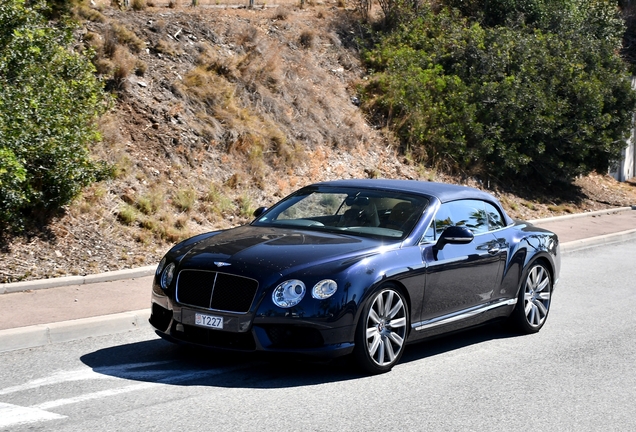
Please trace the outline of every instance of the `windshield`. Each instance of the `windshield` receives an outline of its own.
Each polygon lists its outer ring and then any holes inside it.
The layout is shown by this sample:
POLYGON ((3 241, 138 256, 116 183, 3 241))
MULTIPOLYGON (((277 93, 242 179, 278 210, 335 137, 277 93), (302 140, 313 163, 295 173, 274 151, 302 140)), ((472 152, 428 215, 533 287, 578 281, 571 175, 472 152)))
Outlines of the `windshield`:
POLYGON ((409 234, 421 216, 428 203, 427 199, 421 196, 391 191, 364 189, 321 187, 308 187, 298 191, 277 204, 252 223, 257 226, 304 227, 319 230, 344 232, 395 239, 403 239, 409 234))

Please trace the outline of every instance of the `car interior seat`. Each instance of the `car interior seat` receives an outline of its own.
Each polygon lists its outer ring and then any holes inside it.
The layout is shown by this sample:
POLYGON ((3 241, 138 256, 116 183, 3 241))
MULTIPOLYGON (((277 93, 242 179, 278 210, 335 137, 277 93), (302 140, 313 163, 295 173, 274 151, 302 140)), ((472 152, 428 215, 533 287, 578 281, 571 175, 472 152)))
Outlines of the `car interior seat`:
POLYGON ((413 214, 414 209, 411 203, 407 202, 400 202, 393 207, 389 216, 388 220, 386 224, 386 228, 403 231, 404 224, 408 221, 413 214))
POLYGON ((380 222, 376 205, 367 197, 357 197, 346 204, 351 204, 351 207, 345 211, 338 226, 347 227, 357 226, 376 227, 380 225, 380 222))

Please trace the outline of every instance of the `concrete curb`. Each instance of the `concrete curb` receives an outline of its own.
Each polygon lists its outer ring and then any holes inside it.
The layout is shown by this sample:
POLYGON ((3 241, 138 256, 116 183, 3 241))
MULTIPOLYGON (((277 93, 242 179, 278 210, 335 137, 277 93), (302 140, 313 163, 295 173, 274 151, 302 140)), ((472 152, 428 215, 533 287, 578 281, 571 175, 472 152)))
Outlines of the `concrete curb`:
POLYGON ((546 218, 541 219, 529 220, 527 222, 540 226, 542 224, 556 221, 574 219, 584 217, 601 215, 612 214, 630 210, 636 210, 636 206, 629 207, 614 208, 583 213, 578 213, 565 215, 546 218))
POLYGON ((632 229, 616 233, 598 236, 584 239, 576 240, 561 244, 561 253, 564 254, 584 249, 602 245, 606 245, 616 243, 627 241, 636 238, 636 229, 632 229))
POLYGON ((65 286, 81 285, 95 283, 137 278, 152 275, 156 271, 156 266, 148 266, 132 269, 120 270, 83 276, 74 276, 55 278, 28 281, 0 284, 0 294, 58 287, 65 286))
POLYGON ((150 309, 141 310, 121 313, 60 322, 56 323, 37 325, 12 329, 0 330, 0 353, 3 352, 36 347, 57 343, 124 332, 145 327, 150 327, 148 320, 150 316, 150 309))

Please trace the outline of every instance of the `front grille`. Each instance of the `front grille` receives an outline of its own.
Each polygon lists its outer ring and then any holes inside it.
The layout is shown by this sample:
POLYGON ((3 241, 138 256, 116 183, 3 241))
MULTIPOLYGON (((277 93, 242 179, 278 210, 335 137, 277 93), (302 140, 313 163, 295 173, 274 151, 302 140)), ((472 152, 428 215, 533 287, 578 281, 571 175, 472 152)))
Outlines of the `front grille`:
POLYGON ((258 286, 258 282, 252 279, 218 272, 210 271, 185 270, 180 272, 177 280, 176 297, 178 303, 201 308, 232 312, 244 313, 248 312, 255 297, 258 286))

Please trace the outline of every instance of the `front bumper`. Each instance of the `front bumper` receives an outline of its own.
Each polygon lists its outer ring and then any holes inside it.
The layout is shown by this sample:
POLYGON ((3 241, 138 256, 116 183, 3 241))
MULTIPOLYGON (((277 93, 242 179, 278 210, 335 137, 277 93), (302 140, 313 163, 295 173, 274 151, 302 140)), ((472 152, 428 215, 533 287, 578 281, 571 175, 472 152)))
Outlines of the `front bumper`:
MULTIPOLYGON (((313 323, 309 320, 297 321, 288 324, 279 318, 273 319, 262 317, 255 318, 250 314, 233 314, 212 312, 215 315, 222 316, 225 322, 223 331, 195 325, 193 309, 175 306, 165 297, 159 298, 154 294, 150 322, 160 337, 173 342, 199 346, 219 350, 241 352, 263 352, 297 354, 307 356, 330 358, 346 355, 353 351, 353 341, 349 340, 352 333, 351 326, 337 327, 326 326, 322 323, 313 323)), ((210 314, 211 312, 207 310, 200 313, 210 314)))

